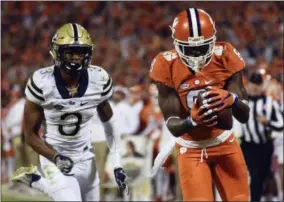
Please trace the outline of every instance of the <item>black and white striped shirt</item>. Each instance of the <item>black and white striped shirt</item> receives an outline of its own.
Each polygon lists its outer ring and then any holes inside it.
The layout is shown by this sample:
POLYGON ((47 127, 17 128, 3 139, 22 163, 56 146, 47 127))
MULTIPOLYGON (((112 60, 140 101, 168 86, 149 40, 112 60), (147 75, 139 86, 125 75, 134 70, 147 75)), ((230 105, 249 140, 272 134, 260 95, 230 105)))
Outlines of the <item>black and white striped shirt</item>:
POLYGON ((249 96, 250 117, 247 123, 242 125, 242 141, 251 143, 260 144, 264 144, 270 139, 271 139, 270 135, 273 130, 279 131, 283 130, 284 124, 283 112, 280 106, 277 101, 273 100, 272 97, 263 95, 261 96, 249 96), (267 118, 269 124, 265 125, 257 120, 257 116, 263 116, 267 118))

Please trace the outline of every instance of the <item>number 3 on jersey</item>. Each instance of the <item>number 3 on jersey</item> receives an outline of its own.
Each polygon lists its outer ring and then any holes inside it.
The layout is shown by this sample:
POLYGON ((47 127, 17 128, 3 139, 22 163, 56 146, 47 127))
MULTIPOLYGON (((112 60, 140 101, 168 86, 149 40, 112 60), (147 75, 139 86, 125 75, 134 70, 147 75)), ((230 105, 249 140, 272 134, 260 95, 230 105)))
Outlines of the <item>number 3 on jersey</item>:
POLYGON ((65 136, 75 136, 78 132, 80 129, 80 125, 82 121, 82 115, 78 113, 66 113, 61 116, 61 120, 64 121, 68 122, 68 124, 64 125, 59 125, 59 127, 58 129, 61 134, 65 136))

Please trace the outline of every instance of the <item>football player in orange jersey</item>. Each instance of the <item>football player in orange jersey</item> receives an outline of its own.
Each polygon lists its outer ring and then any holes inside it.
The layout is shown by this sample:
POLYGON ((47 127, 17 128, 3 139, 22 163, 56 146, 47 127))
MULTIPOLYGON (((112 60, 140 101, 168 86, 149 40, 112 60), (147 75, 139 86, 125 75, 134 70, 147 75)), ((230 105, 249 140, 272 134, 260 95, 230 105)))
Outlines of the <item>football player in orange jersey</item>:
POLYGON ((245 63, 239 52, 228 42, 216 42, 216 32, 215 25, 210 15, 203 10, 194 8, 190 8, 181 12, 175 17, 171 28, 174 41, 174 49, 160 53, 153 60, 150 71, 150 77, 157 85, 159 92, 159 104, 164 116, 168 128, 176 138, 176 146, 178 150, 178 162, 180 181, 184 201, 195 200, 210 201, 214 200, 212 188, 212 181, 214 181, 223 200, 228 201, 245 201, 249 200, 248 174, 242 152, 231 130, 222 130, 216 127, 217 121, 216 113, 226 108, 231 108, 233 116, 242 123, 247 122, 249 115, 249 107, 247 103, 247 94, 242 81, 242 73, 245 63), (198 108, 194 101, 199 92, 208 89, 203 95, 205 99, 202 106, 198 108))

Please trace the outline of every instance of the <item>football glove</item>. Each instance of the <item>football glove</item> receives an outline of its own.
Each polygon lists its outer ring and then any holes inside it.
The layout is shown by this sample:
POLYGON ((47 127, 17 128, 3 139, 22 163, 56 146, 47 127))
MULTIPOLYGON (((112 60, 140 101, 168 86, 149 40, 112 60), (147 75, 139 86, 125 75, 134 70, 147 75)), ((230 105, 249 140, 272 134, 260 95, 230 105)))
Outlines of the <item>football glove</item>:
POLYGON ((72 160, 68 157, 58 154, 54 157, 53 161, 55 164, 59 169, 62 173, 66 175, 67 174, 70 172, 74 164, 72 160))
POLYGON ((232 105, 236 103, 238 99, 237 95, 234 94, 228 91, 214 87, 210 87, 208 92, 204 94, 205 102, 211 103, 210 105, 206 104, 202 106, 208 105, 206 106, 208 108, 212 108, 213 104, 215 108, 213 109, 217 112, 219 112, 226 108, 232 107, 232 105), (217 108, 215 107, 218 106, 217 108))
POLYGON ((128 177, 123 169, 124 168, 118 167, 120 168, 116 168, 115 167, 114 172, 115 179, 120 189, 121 190, 127 193, 128 195, 128 190, 127 181, 128 177))
POLYGON ((217 125, 217 120, 216 122, 217 117, 216 115, 212 116, 215 110, 213 109, 207 109, 203 107, 197 107, 196 103, 195 102, 192 106, 191 110, 191 114, 190 119, 191 117, 191 122, 194 126, 199 125, 204 125, 208 127, 212 127, 216 125, 217 125))

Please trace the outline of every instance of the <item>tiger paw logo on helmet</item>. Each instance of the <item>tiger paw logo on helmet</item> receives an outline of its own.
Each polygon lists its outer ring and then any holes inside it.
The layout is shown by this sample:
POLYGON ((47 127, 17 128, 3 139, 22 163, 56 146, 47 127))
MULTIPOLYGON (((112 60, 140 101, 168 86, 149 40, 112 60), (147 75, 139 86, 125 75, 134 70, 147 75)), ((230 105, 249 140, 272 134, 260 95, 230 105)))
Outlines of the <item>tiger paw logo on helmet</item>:
POLYGON ((189 8, 179 13, 174 19, 173 24, 171 28, 172 32, 172 36, 174 40, 174 45, 177 52, 182 62, 189 68, 196 72, 200 71, 204 66, 208 65, 211 60, 216 39, 216 32, 215 25, 211 17, 204 10, 200 9, 193 8, 189 8))
POLYGON ((171 28, 173 35, 175 32, 175 27, 178 23, 178 18, 176 17, 173 22, 172 26, 169 27, 171 28))

